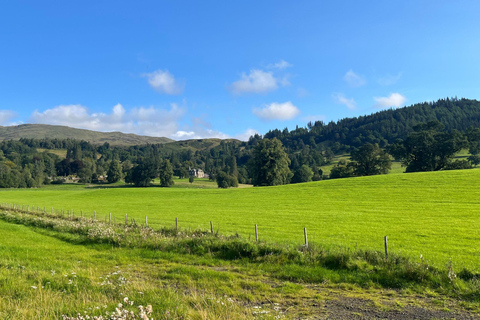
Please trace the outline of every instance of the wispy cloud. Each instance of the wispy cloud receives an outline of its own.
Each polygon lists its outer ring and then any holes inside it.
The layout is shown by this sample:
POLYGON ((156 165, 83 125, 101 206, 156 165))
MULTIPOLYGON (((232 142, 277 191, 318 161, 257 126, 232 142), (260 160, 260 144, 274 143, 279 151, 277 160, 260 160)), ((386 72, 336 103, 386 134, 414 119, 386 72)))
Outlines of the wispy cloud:
POLYGON ((374 97, 375 102, 376 100, 375 107, 380 108, 386 108, 395 107, 395 108, 403 106, 406 101, 406 97, 398 93, 393 93, 389 95, 391 96, 385 97, 374 97))
POLYGON ((250 93, 265 93, 269 92, 274 91, 278 88, 278 80, 273 74, 273 72, 266 72, 262 70, 256 69, 252 69, 248 75, 243 73, 240 80, 236 81, 230 86, 230 90, 235 94, 250 93))
POLYGON ((294 66, 283 59, 278 62, 274 64, 270 64, 266 67, 270 68, 273 68, 282 70, 294 66))
POLYGON ((335 103, 340 104, 347 106, 348 109, 352 110, 356 109, 356 103, 354 99, 353 98, 349 99, 345 97, 346 96, 342 93, 335 93, 333 94, 332 95, 333 100, 334 98, 335 103))
POLYGON ((309 115, 302 118, 302 120, 306 122, 324 121, 326 120, 326 116, 324 115, 309 115))
POLYGON ((377 81, 380 85, 385 86, 389 86, 394 84, 401 78, 402 74, 401 72, 396 75, 391 75, 389 74, 385 76, 378 79, 377 81))
POLYGON ((298 97, 302 98, 308 96, 309 94, 309 92, 304 88, 299 88, 297 91, 297 93, 298 97))
POLYGON ((0 110, 0 125, 12 125, 11 120, 17 116, 16 112, 9 110, 0 110))
POLYGON ((201 130, 192 131, 188 131, 180 130, 178 131, 174 134, 169 137, 176 140, 200 139, 205 138, 213 138, 226 139, 230 138, 230 136, 221 132, 210 129, 204 128, 199 129, 201 130))
POLYGON ((254 114, 261 119, 266 120, 290 120, 296 117, 300 112, 298 108, 289 101, 284 103, 276 103, 276 102, 266 105, 262 108, 255 108, 253 111, 254 114))
POLYGON ((185 85, 184 82, 176 80, 174 76, 167 70, 163 71, 164 70, 158 70, 151 73, 142 74, 143 77, 146 77, 150 86, 160 93, 164 93, 170 95, 177 95, 183 93, 185 85))
POLYGON ((350 87, 359 87, 364 86, 367 82, 365 78, 357 74, 352 70, 350 70, 344 75, 344 79, 350 87))
POLYGON ((249 128, 244 132, 233 137, 236 139, 243 141, 248 141, 250 137, 256 134, 260 134, 259 133, 258 131, 254 129, 249 128))

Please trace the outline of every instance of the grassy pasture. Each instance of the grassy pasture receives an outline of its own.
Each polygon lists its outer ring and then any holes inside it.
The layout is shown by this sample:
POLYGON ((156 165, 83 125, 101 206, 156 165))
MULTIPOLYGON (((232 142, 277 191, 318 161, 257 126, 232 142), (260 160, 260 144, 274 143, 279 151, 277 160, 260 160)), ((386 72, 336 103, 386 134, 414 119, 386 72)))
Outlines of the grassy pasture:
MULTIPOLYGON (((66 239, 58 239, 55 233, 0 221, 0 319, 61 319, 63 315, 73 315, 86 313, 90 315, 105 315, 105 312, 114 312, 117 305, 127 296, 136 304, 127 310, 136 311, 136 306, 153 304, 154 319, 203 319, 207 317, 213 319, 252 319, 250 308, 245 308, 236 301, 243 296, 254 300, 258 299, 251 291, 242 287, 255 287, 262 288, 274 299, 278 299, 278 294, 263 284, 261 279, 255 279, 229 272, 216 272, 211 268, 204 266, 203 258, 189 257, 167 253, 133 249, 112 248, 107 245, 78 245, 66 239)), ((212 260, 207 263, 214 266, 216 261, 212 260)))
POLYGON ((58 156, 62 159, 66 158, 67 150, 65 149, 51 149, 37 148, 37 152, 42 153, 50 153, 54 154, 58 156))
POLYGON ((438 272, 426 265, 410 262, 395 256, 385 260, 381 254, 358 252, 352 255, 344 250, 326 252, 315 246, 308 249, 289 248, 214 235, 203 232, 187 232, 171 228, 156 232, 148 228, 127 228, 81 219, 75 221, 38 214, 13 213, 2 209, 0 224, 0 319, 59 319, 63 315, 88 314, 92 316, 114 311, 117 304, 127 296, 137 304, 126 308, 134 312, 137 305, 153 305, 154 319, 296 319, 315 314, 315 318, 322 319, 341 310, 355 318, 360 314, 342 305, 352 298, 361 299, 362 310, 384 319, 401 311, 414 318, 418 310, 412 310, 411 306, 419 307, 432 318, 445 318, 453 310, 472 316, 479 312, 478 296, 479 288, 477 279, 450 281, 446 271, 438 272), (246 249, 254 256, 232 259, 231 253, 241 254, 246 249), (114 243, 108 244, 103 240, 109 233, 114 243), (338 305, 329 305, 329 301, 338 300, 338 305), (349 255, 347 264, 343 264, 345 255, 349 255), (108 232, 113 227, 117 235, 108 232))
POLYGON ((480 264, 480 241, 478 229, 480 225, 480 189, 478 185, 480 170, 462 170, 430 173, 394 174, 379 176, 331 180, 286 186, 236 189, 198 188, 128 188, 121 185, 115 188, 87 188, 77 185, 63 185, 31 190, 0 190, 0 202, 13 203, 68 210, 73 209, 77 215, 81 209, 89 214, 96 210, 99 217, 105 217, 110 211, 119 222, 127 214, 142 223, 147 214, 150 226, 173 225, 177 216, 181 227, 209 229, 209 221, 213 221, 215 229, 224 234, 238 233, 246 237, 254 237, 254 225, 258 224, 260 239, 272 241, 301 243, 303 239, 303 228, 307 227, 310 240, 329 246, 341 246, 383 250, 383 236, 388 235, 390 251, 413 257, 423 256, 428 261, 444 268, 450 258, 456 267, 464 266, 477 271, 480 264))

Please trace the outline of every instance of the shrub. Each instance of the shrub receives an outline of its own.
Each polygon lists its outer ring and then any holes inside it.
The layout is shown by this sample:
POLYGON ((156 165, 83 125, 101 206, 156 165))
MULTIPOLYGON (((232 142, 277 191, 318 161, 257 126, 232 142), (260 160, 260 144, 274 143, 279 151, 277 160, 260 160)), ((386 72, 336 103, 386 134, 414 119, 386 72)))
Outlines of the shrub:
POLYGON ((464 169, 468 169, 472 168, 472 164, 469 161, 465 160, 455 160, 451 162, 450 162, 445 166, 445 170, 455 170, 464 169))
POLYGON ((234 187, 238 187, 238 181, 236 177, 232 175, 228 175, 227 173, 223 172, 219 172, 216 179, 217 179, 217 184, 219 188, 225 188, 234 187))

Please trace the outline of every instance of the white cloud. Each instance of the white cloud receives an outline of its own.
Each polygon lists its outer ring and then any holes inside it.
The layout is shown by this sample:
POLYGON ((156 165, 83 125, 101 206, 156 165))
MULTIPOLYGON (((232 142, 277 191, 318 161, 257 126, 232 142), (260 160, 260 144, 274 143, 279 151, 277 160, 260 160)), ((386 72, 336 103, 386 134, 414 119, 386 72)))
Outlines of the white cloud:
POLYGON ((288 68, 294 66, 283 59, 278 62, 274 64, 271 64, 266 67, 271 68, 273 68, 282 70, 288 68))
POLYGON ((172 95, 177 95, 182 93, 184 89, 184 83, 175 79, 173 75, 167 70, 163 71, 164 70, 158 70, 151 73, 146 73, 142 75, 147 78, 149 83, 152 88, 161 93, 172 95))
POLYGON ((402 74, 401 72, 396 75, 387 75, 377 80, 380 85, 385 86, 393 85, 394 84, 401 78, 402 74))
POLYGON ((206 119, 207 116, 205 114, 198 117, 191 117, 191 125, 185 125, 173 135, 170 137, 173 139, 183 140, 190 139, 213 138, 227 139, 231 137, 226 134, 216 130, 212 129, 212 125, 206 119))
POLYGON ((406 97, 398 93, 392 93, 390 96, 386 97, 374 97, 375 102, 376 100, 375 107, 380 108, 400 107, 403 106, 406 101, 406 97))
POLYGON ((249 128, 243 133, 237 135, 233 138, 243 141, 248 141, 250 137, 256 134, 260 134, 259 133, 257 130, 249 128))
POLYGON ((17 115, 14 111, 8 110, 0 110, 0 125, 11 125, 13 124, 9 121, 12 119, 16 117, 17 115))
POLYGON ((340 93, 334 93, 332 96, 334 100, 337 104, 341 104, 347 106, 347 108, 351 110, 356 109, 356 103, 354 99, 353 98, 349 99, 344 96, 344 94, 340 93))
POLYGON ((253 113, 263 120, 290 120, 296 117, 301 111, 289 101, 284 103, 272 103, 263 107, 265 108, 254 108, 253 113))
POLYGON ((181 131, 178 131, 172 136, 179 140, 185 140, 192 139, 196 137, 196 133, 193 131, 185 131, 179 130, 181 131))
POLYGON ((230 136, 221 132, 209 129, 203 129, 195 131, 186 131, 180 130, 173 134, 170 138, 177 140, 201 139, 204 138, 213 138, 226 139, 230 138, 230 136))
POLYGON ((252 69, 249 74, 242 73, 241 79, 235 82, 230 86, 230 90, 235 94, 250 93, 264 93, 276 90, 278 87, 278 79, 274 77, 273 72, 267 72, 256 69, 252 69))
POLYGON ((146 107, 133 108, 128 113, 121 104, 117 104, 112 109, 112 113, 108 114, 104 113, 90 113, 86 107, 81 105, 62 105, 40 112, 35 109, 30 118, 30 122, 57 125, 61 125, 90 130, 106 132, 114 131, 118 131, 143 135, 162 137, 168 137, 173 135, 179 129, 178 121, 182 118, 186 111, 186 109, 175 104, 171 104, 169 109, 161 109, 153 107, 144 108, 146 107))
POLYGON ((344 79, 350 87, 360 87, 366 84, 366 79, 361 76, 353 72, 353 70, 350 70, 345 74, 344 79))
POLYGON ((212 129, 212 125, 206 121, 204 116, 191 119, 192 125, 180 125, 186 114, 187 107, 172 103, 169 109, 156 108, 152 106, 148 107, 141 107, 133 108, 128 111, 120 104, 114 106, 111 113, 91 113, 85 106, 79 105, 63 105, 48 109, 42 112, 34 111, 30 118, 30 122, 66 126, 90 130, 106 132, 117 131, 142 135, 158 137, 167 137, 179 140, 209 138, 217 138, 226 139, 231 137, 219 131, 212 129))

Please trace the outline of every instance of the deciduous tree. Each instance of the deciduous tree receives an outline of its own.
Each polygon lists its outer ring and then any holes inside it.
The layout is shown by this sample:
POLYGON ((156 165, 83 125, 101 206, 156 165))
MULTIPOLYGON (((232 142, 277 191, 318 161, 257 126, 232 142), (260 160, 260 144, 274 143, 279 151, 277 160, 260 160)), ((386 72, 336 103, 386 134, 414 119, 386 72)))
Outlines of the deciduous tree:
POLYGON ((391 160, 389 155, 376 144, 367 143, 362 146, 351 153, 351 160, 355 162, 353 164, 355 175, 360 176, 376 175, 381 174, 386 174, 391 168, 391 160))
POLYGON ((456 130, 449 132, 443 131, 444 127, 439 121, 432 121, 425 124, 421 124, 414 127, 415 132, 411 133, 401 145, 396 145, 390 148, 390 152, 397 158, 401 158, 403 163, 407 167, 405 172, 434 171, 443 170, 448 164, 456 153, 468 145, 466 138, 456 130))
POLYGON ((308 166, 306 165, 302 165, 296 170, 292 179, 292 183, 299 183, 312 181, 312 178, 314 174, 313 170, 308 166))

